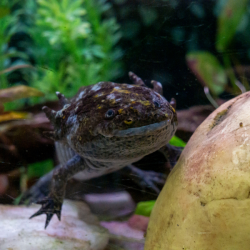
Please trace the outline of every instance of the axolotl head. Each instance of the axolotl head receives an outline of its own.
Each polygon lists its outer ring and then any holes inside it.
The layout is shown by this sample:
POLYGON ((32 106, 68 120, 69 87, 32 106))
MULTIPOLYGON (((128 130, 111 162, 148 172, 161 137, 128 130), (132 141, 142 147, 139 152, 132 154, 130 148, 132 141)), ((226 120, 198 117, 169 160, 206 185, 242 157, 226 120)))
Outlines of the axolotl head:
POLYGON ((50 133, 50 136, 57 140, 65 143, 80 155, 86 158, 105 161, 139 159, 146 155, 159 149, 168 142, 175 132, 177 125, 176 113, 174 109, 165 98, 158 93, 149 88, 143 86, 124 84, 118 84, 111 82, 99 82, 97 84, 81 88, 75 97, 68 103, 61 93, 56 93, 63 104, 63 108, 57 112, 50 110, 46 107, 43 108, 47 116, 54 125, 55 131, 50 133))

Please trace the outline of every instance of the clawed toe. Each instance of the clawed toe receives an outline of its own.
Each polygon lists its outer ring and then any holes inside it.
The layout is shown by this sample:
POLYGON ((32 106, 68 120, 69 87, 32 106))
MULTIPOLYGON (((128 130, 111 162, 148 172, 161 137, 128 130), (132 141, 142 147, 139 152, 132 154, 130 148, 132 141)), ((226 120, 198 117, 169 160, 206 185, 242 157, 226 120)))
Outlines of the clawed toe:
POLYGON ((46 214, 46 215, 45 230, 49 224, 49 223, 52 218, 55 213, 60 221, 61 216, 61 212, 62 202, 58 201, 55 199, 48 197, 44 199, 37 202, 37 204, 41 204, 42 206, 37 212, 30 217, 31 220, 34 217, 38 216, 42 214, 46 214))
POLYGON ((158 194, 161 192, 157 186, 157 185, 161 185, 162 186, 165 182, 167 176, 165 174, 152 171, 146 171, 139 169, 132 165, 129 165, 128 168, 131 172, 131 176, 132 174, 134 176, 137 183, 141 188, 146 189, 148 186, 158 194))
POLYGON ((164 184, 166 179, 166 175, 163 175, 165 174, 150 171, 146 172, 145 170, 145 176, 143 180, 145 184, 146 184, 152 188, 155 192, 159 194, 160 193, 160 189, 156 186, 158 185, 162 185, 164 184))

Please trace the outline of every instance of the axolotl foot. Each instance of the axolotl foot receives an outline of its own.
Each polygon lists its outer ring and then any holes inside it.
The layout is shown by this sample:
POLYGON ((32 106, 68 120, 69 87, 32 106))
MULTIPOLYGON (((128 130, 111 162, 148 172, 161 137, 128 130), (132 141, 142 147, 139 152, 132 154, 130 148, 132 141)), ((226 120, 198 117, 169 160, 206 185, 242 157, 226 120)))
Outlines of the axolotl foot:
POLYGON ((152 171, 146 171, 139 169, 136 167, 132 165, 129 165, 128 168, 131 172, 130 175, 133 175, 134 178, 133 178, 140 187, 144 190, 149 187, 150 188, 155 191, 155 193, 159 194, 160 193, 160 189, 156 186, 159 185, 163 186, 165 182, 167 177, 165 174, 159 173, 152 171))
POLYGON ((61 217, 61 215, 62 201, 60 201, 56 199, 51 195, 49 195, 49 196, 35 203, 43 205, 42 206, 37 212, 30 217, 30 219, 31 219, 42 214, 46 214, 46 216, 45 229, 46 229, 48 225, 54 214, 56 214, 58 218, 59 221, 61 217))
MULTIPOLYGON (((52 171, 48 173, 41 178, 40 178, 38 182, 30 188, 30 189, 23 193, 20 201, 19 204, 22 204, 29 205, 33 203, 37 203, 37 201, 41 201, 42 200, 49 195, 50 191, 50 188, 54 170, 52 170, 52 171)), ((61 166, 57 166, 56 169, 60 167, 61 166)))

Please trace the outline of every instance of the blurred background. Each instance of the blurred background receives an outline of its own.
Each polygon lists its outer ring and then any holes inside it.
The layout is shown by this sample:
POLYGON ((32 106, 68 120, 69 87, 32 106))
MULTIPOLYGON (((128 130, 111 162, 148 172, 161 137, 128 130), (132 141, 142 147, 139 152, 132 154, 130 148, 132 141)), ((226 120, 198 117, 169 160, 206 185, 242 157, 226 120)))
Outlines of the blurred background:
MULTIPOLYGON (((245 0, 88 0, 1 0, 0 5, 0 203, 11 203, 41 176, 53 168, 57 161, 55 154, 53 142, 43 137, 41 132, 53 129, 40 108, 44 105, 58 109, 55 92, 59 91, 69 98, 75 94, 79 87, 97 83, 99 81, 129 82, 128 72, 132 71, 142 78, 149 87, 152 79, 162 82, 164 96, 169 100, 173 97, 177 102, 177 111, 179 122, 177 136, 181 139, 174 145, 184 146, 196 128, 214 109, 227 100, 249 90, 250 70, 250 2, 245 0)), ((161 169, 163 159, 157 153, 145 161, 137 164, 148 169, 161 169)), ((119 175, 107 176, 109 183, 121 181, 119 175)), ((147 200, 157 197, 145 193, 142 199, 147 200)), ((93 181, 89 188, 100 186, 93 181)), ((131 183, 119 187, 131 187, 131 183)))

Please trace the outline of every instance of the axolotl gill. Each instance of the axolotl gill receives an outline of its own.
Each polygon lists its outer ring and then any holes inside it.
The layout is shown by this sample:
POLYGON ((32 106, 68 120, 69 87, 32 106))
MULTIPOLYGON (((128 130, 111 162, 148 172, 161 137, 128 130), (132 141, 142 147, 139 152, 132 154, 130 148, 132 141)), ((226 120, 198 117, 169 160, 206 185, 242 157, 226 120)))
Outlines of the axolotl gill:
POLYGON ((120 169, 129 166, 136 172, 137 170, 132 164, 147 155, 160 149, 163 149, 174 134, 177 127, 177 118, 175 110, 165 98, 161 95, 162 89, 160 82, 152 81, 153 89, 147 87, 141 79, 130 71, 129 76, 134 84, 119 84, 111 82, 100 82, 96 84, 80 88, 75 97, 69 101, 63 95, 58 92, 57 93, 62 109, 58 111, 51 110, 47 107, 43 107, 43 110, 54 127, 54 131, 46 132, 45 135, 56 141, 55 143, 58 157, 60 161, 60 165, 54 169, 54 171, 44 176, 24 195, 25 200, 28 198, 43 206, 32 217, 42 214, 46 214, 46 218, 45 229, 55 213, 60 221, 61 209, 65 193, 66 184, 68 180, 74 176, 80 175, 82 179, 88 180, 120 169), (49 193, 45 196, 41 191, 45 185, 50 186, 49 193))

